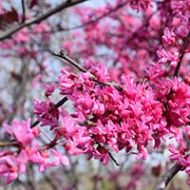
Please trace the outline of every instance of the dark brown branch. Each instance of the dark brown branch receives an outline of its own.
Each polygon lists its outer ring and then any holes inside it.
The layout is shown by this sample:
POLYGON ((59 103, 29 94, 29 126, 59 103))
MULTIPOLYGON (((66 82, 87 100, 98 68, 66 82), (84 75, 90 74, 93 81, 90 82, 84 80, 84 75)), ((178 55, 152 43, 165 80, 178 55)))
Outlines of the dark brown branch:
POLYGON ((18 145, 17 142, 13 141, 0 141, 0 148, 7 147, 17 146, 18 145))
POLYGON ((50 51, 51 54, 55 56, 63 59, 67 62, 72 64, 72 65, 80 71, 83 72, 87 72, 82 66, 72 59, 65 53, 67 52, 62 51, 61 50, 59 54, 58 54, 50 51))
POLYGON ((116 159, 115 159, 111 153, 111 152, 108 151, 108 153, 110 157, 117 167, 118 165, 119 167, 119 164, 116 159))
POLYGON ((21 0, 22 10, 22 18, 21 23, 24 23, 25 21, 25 4, 24 0, 21 0))
MULTIPOLYGON (((53 52, 49 50, 47 51, 49 52, 53 55, 62 59, 76 68, 80 71, 82 72, 86 72, 88 71, 84 68, 78 63, 72 59, 63 51, 62 51, 58 54, 53 52)), ((122 91, 123 90, 121 86, 120 85, 113 82, 103 82, 99 81, 93 73, 89 73, 91 74, 91 80, 92 80, 100 85, 107 86, 111 86, 115 88, 119 91, 122 91)))
POLYGON ((34 24, 40 23, 42 21, 59 12, 63 10, 64 9, 68 8, 83 2, 87 1, 89 0, 75 0, 77 1, 65 2, 50 10, 48 12, 41 15, 37 17, 27 21, 22 24, 19 25, 14 28, 11 29, 7 31, 3 34, 0 37, 0 41, 4 40, 5 39, 9 38, 14 34, 21 30, 22 29, 26 27, 28 27, 34 24))
POLYGON ((190 31, 183 41, 183 44, 179 54, 179 58, 176 68, 175 67, 174 77, 177 77, 181 66, 182 62, 185 52, 185 51, 190 43, 190 31))
POLYGON ((182 168, 182 166, 181 166, 177 164, 172 167, 162 176, 161 180, 156 188, 156 190, 165 190, 165 188, 166 188, 168 184, 172 179, 182 168))
POLYGON ((62 28, 61 31, 66 31, 73 30, 77 29, 82 28, 88 25, 93 24, 96 22, 97 22, 102 19, 114 13, 125 6, 127 4, 127 0, 126 2, 122 2, 115 7, 111 9, 110 9, 106 12, 101 15, 96 17, 97 18, 91 19, 88 21, 80 25, 68 28, 62 28))

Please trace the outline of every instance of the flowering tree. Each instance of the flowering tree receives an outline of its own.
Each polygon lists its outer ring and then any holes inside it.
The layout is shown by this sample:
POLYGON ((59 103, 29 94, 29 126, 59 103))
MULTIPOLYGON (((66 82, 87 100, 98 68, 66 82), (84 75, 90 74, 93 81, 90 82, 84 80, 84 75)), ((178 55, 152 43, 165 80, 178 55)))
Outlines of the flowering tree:
MULTIPOLYGON (((122 152, 125 161, 131 155, 135 155, 135 159, 139 161, 141 166, 135 164, 130 173, 131 179, 126 188, 135 189, 144 172, 142 161, 154 153, 161 155, 167 166, 173 162, 173 166, 166 171, 155 189, 162 190, 179 171, 183 170, 190 175, 190 131, 189 127, 190 117, 190 70, 189 66, 190 20, 190 0, 167 0, 163 1, 147 0, 115 0, 104 2, 99 5, 80 4, 88 0, 68 0, 56 5, 47 1, 21 1, 17 5, 0 0, 0 40, 2 69, 2 88, 6 92, 1 95, 0 121, 2 125, 1 131, 0 154, 0 175, 7 184, 17 179, 21 174, 25 174, 29 166, 36 165, 41 173, 50 168, 61 165, 68 166, 72 163, 69 156, 86 155, 88 159, 96 159, 105 165, 112 161, 118 168, 121 164, 116 157, 122 152), (169 161, 164 157, 166 151, 169 156, 169 161), (75 7, 70 9, 64 14, 65 9, 75 7), (62 63, 66 64, 63 68, 62 63)), ((152 173, 158 176, 161 169, 153 167, 152 173)))

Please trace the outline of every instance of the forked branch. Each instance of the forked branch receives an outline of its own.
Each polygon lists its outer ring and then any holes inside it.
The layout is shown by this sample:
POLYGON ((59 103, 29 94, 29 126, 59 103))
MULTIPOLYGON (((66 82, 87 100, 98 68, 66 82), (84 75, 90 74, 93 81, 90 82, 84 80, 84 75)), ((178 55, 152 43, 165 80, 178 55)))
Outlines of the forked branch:
POLYGON ((87 1, 89 0, 77 0, 73 1, 67 1, 63 3, 52 9, 51 9, 47 12, 39 16, 24 22, 24 23, 21 24, 7 31, 1 35, 0 36, 0 41, 1 41, 5 39, 9 38, 14 34, 21 30, 22 29, 26 27, 28 27, 34 24, 40 23, 42 21, 59 12, 63 10, 64 9, 68 8, 83 2, 87 1))
POLYGON ((160 181, 157 187, 156 186, 156 190, 165 190, 167 186, 169 183, 173 178, 182 168, 183 167, 177 164, 176 164, 173 166, 162 176, 160 181))

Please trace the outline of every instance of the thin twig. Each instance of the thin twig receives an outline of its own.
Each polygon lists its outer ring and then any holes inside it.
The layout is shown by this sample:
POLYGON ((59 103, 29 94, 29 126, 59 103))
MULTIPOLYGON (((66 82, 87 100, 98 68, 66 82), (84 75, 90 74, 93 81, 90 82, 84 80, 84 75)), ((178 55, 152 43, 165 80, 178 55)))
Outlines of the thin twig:
POLYGON ((182 168, 183 167, 177 164, 176 164, 172 167, 162 176, 161 180, 156 188, 156 190, 165 190, 165 188, 166 188, 168 184, 172 179, 182 168))
POLYGON ((185 52, 186 49, 190 43, 190 31, 187 36, 185 38, 183 42, 183 44, 179 54, 179 59, 177 65, 175 69, 174 75, 172 76, 177 77, 181 66, 182 62, 185 52))
POLYGON ((117 167, 118 165, 119 167, 119 164, 116 159, 115 159, 111 153, 111 152, 108 151, 108 153, 110 157, 117 167))
POLYGON ((101 15, 96 17, 96 18, 90 20, 80 25, 68 28, 62 28, 61 31, 66 31, 73 30, 85 27, 91 24, 95 24, 94 23, 99 21, 108 16, 111 15, 111 14, 116 12, 122 8, 127 4, 127 0, 126 2, 122 2, 115 7, 111 9, 110 9, 106 12, 101 15))
POLYGON ((17 142, 13 141, 0 141, 0 148, 7 147, 16 146, 19 144, 17 142))
MULTIPOLYGON (((88 71, 84 68, 78 63, 71 58, 63 51, 62 51, 58 54, 53 52, 49 50, 47 51, 51 53, 51 54, 64 60, 68 63, 75 67, 76 68, 80 71, 82 72, 86 72, 88 71)), ((106 86, 110 86, 115 88, 119 91, 121 92, 123 90, 121 86, 119 84, 112 82, 103 82, 98 80, 94 74, 90 72, 91 76, 90 77, 92 78, 89 78, 100 85, 106 86)))
POLYGON ((55 53, 50 51, 51 54, 58 57, 63 59, 67 62, 71 64, 80 71, 82 72, 86 72, 88 71, 79 64, 68 56, 65 51, 61 50, 59 54, 55 53))
POLYGON ((21 0, 22 10, 22 18, 21 23, 24 23, 25 21, 25 4, 24 0, 21 0))
POLYGON ((87 1, 89 0, 78 0, 69 2, 68 1, 61 4, 45 13, 37 17, 27 21, 22 24, 18 25, 15 27, 7 31, 0 36, 0 41, 4 40, 5 39, 9 38, 14 34, 21 30, 22 29, 26 27, 28 27, 34 24, 37 24, 53 15, 63 10, 64 9, 68 8, 83 2, 87 1))

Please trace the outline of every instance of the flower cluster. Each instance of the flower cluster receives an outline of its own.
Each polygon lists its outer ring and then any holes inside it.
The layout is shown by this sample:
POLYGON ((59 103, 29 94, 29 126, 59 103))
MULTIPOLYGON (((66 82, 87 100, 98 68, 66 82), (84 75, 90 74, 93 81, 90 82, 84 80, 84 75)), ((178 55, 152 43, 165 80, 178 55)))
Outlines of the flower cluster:
POLYGON ((55 106, 50 100, 44 101, 42 101, 42 102, 36 99, 34 101, 34 113, 37 117, 37 120, 41 122, 42 126, 45 125, 51 125, 49 126, 54 127, 58 125, 59 111, 55 106))
POLYGON ((16 179, 20 175, 26 172, 26 168, 29 163, 38 165, 39 171, 43 172, 47 168, 59 165, 59 164, 63 164, 67 166, 69 165, 69 161, 67 157, 62 153, 54 149, 50 148, 42 147, 39 141, 39 136, 40 130, 37 128, 31 128, 31 124, 30 120, 22 121, 14 120, 10 126, 6 124, 4 126, 4 133, 10 136, 11 140, 9 145, 11 145, 11 141, 16 148, 5 151, 0 151, 0 176, 4 177, 6 184, 16 179))
POLYGON ((190 175, 190 156, 189 151, 190 143, 189 138, 190 140, 190 134, 189 127, 184 127, 180 129, 177 129, 175 132, 175 142, 170 144, 169 146, 169 150, 171 153, 170 158, 177 163, 182 166, 185 171, 190 175))
MULTIPOLYGON (((147 153, 146 147, 147 147, 150 141, 153 141, 156 147, 160 144, 159 139, 169 131, 166 128, 166 119, 162 117, 163 111, 163 106, 160 102, 156 100, 154 92, 146 84, 140 85, 136 84, 133 80, 127 77, 123 76, 121 81, 122 91, 120 91, 114 87, 98 83, 92 80, 90 74, 86 73, 78 75, 78 76, 73 73, 69 73, 63 70, 60 76, 59 81, 60 93, 68 96, 73 103, 75 112, 71 115, 78 120, 78 124, 82 125, 80 130, 89 137, 91 148, 89 145, 87 150, 83 147, 86 153, 90 154, 90 157, 94 155, 97 159, 97 153, 105 153, 105 163, 109 160, 108 149, 117 152, 125 148, 128 153, 132 149, 137 149, 142 157, 145 158, 147 153)), ((73 131, 76 127, 76 126, 70 129, 73 139, 74 137, 73 131)), ((63 135, 67 137, 67 134, 63 135)))

